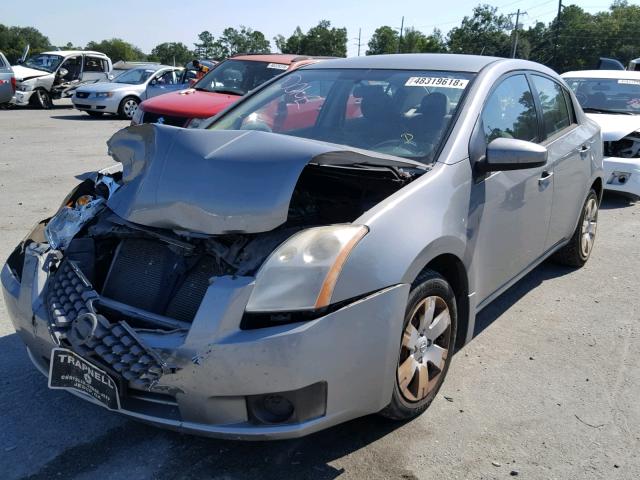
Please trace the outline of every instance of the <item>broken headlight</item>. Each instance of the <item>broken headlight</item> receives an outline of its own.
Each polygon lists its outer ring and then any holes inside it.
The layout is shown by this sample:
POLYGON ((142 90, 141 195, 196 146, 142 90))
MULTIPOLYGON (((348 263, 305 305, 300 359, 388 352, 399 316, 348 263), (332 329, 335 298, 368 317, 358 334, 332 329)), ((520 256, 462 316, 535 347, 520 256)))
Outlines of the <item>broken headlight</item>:
POLYGON ((34 89, 34 84, 32 83, 21 83, 17 88, 17 90, 22 91, 30 91, 34 89))
POLYGON ((103 208, 104 198, 100 197, 94 199, 88 195, 84 195, 77 200, 73 206, 63 206, 49 222, 45 228, 45 237, 52 248, 65 250, 73 238, 89 220, 95 216, 103 208))
POLYGON ((246 308, 247 312, 268 312, 318 309, 328 305, 341 270, 348 256, 352 250, 368 231, 367 227, 354 225, 333 225, 306 229, 291 237, 274 251, 257 273, 255 285, 246 308))

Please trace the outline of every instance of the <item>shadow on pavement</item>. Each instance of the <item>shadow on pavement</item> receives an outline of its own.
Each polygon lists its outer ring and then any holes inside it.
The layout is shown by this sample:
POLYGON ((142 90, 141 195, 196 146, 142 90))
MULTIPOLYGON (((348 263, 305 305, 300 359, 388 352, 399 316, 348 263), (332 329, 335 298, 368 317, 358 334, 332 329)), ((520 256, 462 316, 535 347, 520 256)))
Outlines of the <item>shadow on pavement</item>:
POLYGON ((614 192, 606 191, 605 192, 600 208, 604 210, 623 208, 629 207, 635 205, 638 200, 630 196, 614 192))
POLYGON ((0 350, 3 360, 0 364, 0 406, 4 414, 0 417, 0 468, 4 479, 32 478, 36 479, 71 478, 87 475, 102 467, 112 471, 119 471, 118 465, 127 464, 129 469, 143 464, 152 470, 138 478, 171 479, 178 478, 280 479, 295 478, 332 480, 344 472, 329 465, 333 461, 368 445, 403 425, 375 416, 368 416, 301 439, 270 442, 242 442, 212 439, 180 434, 137 423, 83 401, 65 392, 48 390, 46 380, 32 365, 18 335, 12 334, 0 338, 0 350))
POLYGON ((51 116, 52 119, 61 120, 84 121, 91 122, 93 121, 97 122, 111 120, 109 121, 117 120, 121 120, 124 122, 130 122, 130 120, 121 119, 121 118, 115 115, 107 114, 97 117, 93 117, 88 115, 84 113, 78 112, 80 113, 69 115, 55 115, 51 116))

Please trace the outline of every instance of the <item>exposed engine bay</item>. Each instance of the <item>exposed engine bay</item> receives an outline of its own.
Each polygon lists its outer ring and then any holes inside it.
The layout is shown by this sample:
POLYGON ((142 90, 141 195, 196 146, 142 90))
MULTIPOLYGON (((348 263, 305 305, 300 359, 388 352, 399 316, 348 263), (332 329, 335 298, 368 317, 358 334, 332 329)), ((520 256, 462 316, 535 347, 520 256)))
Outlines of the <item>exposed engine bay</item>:
POLYGON ((604 156, 626 158, 640 158, 640 132, 633 132, 616 141, 604 141, 604 156))

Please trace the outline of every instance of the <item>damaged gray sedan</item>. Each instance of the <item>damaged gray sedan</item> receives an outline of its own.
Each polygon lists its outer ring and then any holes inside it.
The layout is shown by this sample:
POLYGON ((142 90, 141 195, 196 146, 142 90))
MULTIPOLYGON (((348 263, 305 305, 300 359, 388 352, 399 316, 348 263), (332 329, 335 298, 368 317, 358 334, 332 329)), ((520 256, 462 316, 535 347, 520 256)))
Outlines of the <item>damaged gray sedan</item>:
POLYGON ((602 188, 602 143, 598 126, 585 116, 569 89, 553 71, 527 61, 458 55, 399 55, 330 60, 279 76, 212 120, 206 129, 186 129, 150 124, 125 128, 111 138, 108 149, 118 164, 83 182, 69 194, 54 217, 40 222, 8 258, 1 277, 8 312, 36 367, 48 378, 50 388, 61 388, 89 401, 140 420, 181 431, 228 438, 270 439, 302 436, 356 417, 378 412, 394 419, 409 419, 426 410, 442 384, 454 352, 473 337, 476 313, 550 255, 577 268, 586 262, 593 248, 602 188))

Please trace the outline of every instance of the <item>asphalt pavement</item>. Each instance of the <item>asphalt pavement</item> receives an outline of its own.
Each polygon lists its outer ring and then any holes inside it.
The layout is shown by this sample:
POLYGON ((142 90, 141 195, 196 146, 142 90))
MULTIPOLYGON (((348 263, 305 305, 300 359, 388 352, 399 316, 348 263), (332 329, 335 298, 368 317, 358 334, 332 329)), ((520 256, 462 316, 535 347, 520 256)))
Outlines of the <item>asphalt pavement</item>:
MULTIPOLYGON (((31 364, 0 299, 0 477, 4 479, 244 479, 498 479, 639 479, 640 471, 640 206, 622 197, 606 195, 602 206, 595 249, 587 266, 577 271, 545 262, 480 314, 475 339, 455 356, 445 384, 429 410, 419 418, 401 425, 371 415, 299 440, 259 443, 232 442, 182 435, 137 423, 60 391, 48 390, 46 380, 31 364)), ((55 212, 66 193, 88 173, 113 163, 107 153, 105 141, 128 122, 108 117, 94 120, 63 103, 51 111, 28 109, 0 110, 0 259, 2 263, 35 222, 55 212)))

